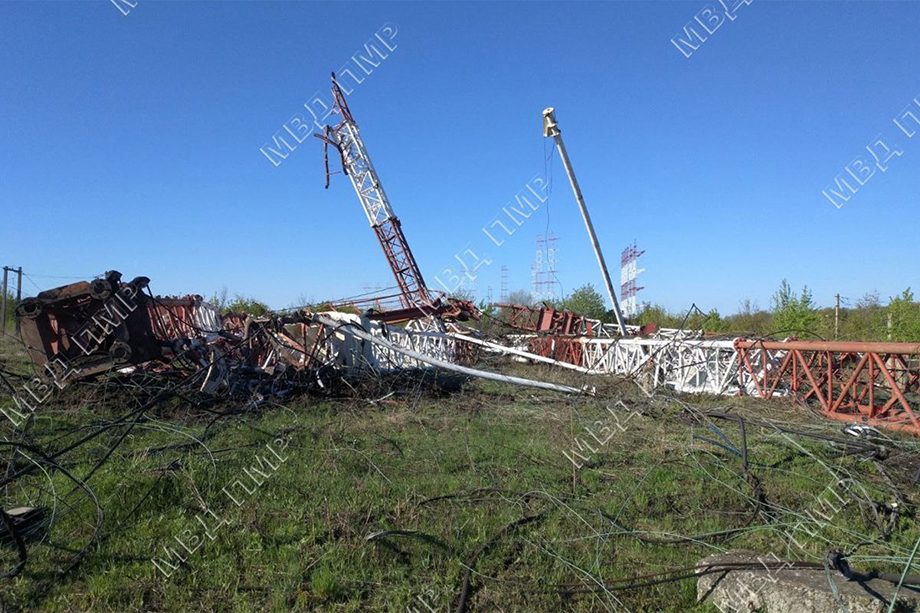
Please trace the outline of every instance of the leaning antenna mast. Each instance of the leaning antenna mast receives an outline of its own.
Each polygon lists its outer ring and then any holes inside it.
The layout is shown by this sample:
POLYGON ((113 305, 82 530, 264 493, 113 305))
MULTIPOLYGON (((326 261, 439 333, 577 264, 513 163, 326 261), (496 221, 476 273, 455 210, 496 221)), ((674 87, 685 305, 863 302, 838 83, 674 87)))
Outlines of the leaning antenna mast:
POLYGON ((594 250, 613 308, 621 335, 626 337, 627 333, 623 318, 602 252, 582 194, 561 136, 561 132, 556 121, 553 108, 549 107, 543 111, 544 137, 553 137, 558 147, 563 164, 569 179, 594 250))
POLYGON ((348 107, 343 93, 332 72, 332 91, 335 111, 343 118, 336 126, 326 126, 324 133, 314 135, 324 141, 327 189, 329 185, 328 145, 332 145, 339 152, 344 173, 348 175, 360 201, 367 218, 379 241, 401 292, 400 301, 404 307, 432 307, 432 301, 427 287, 403 233, 399 219, 395 215, 362 139, 357 125, 348 107))

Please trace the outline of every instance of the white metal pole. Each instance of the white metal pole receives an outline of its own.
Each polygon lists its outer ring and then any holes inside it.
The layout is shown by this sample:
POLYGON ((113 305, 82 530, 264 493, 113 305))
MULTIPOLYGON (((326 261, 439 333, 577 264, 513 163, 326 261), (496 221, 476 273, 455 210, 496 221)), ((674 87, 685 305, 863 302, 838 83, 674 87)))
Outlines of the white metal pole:
POLYGON ((458 333, 447 333, 452 337, 462 341, 480 345, 502 353, 516 355, 531 360, 550 364, 577 371, 586 374, 599 374, 598 371, 573 364, 556 360, 528 352, 458 333))
POLYGON ((595 395, 595 390, 593 386, 586 385, 581 389, 569 386, 522 378, 465 367, 429 356, 412 350, 397 346, 382 337, 378 337, 366 332, 355 325, 334 320, 318 313, 313 315, 315 321, 344 333, 352 335, 372 343, 385 347, 391 351, 405 355, 419 361, 444 369, 476 377, 525 386, 567 393, 595 395))
POLYGON ((544 137, 553 137, 559 149, 560 155, 582 215, 587 230, 612 304, 621 335, 625 337, 627 333, 623 318, 603 255, 581 191, 569 159, 554 113, 554 109, 550 107, 543 111, 544 125, 544 137))

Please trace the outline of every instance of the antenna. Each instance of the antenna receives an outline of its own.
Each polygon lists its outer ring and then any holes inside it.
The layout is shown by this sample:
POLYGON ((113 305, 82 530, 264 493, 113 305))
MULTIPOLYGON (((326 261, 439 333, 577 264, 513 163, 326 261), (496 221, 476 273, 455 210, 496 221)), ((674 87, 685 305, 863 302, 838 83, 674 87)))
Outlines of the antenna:
POLYGON ((646 269, 637 269, 637 260, 645 251, 639 251, 634 240, 634 242, 623 250, 621 256, 621 298, 623 302, 623 312, 625 317, 633 317, 638 315, 637 293, 645 287, 637 287, 635 281, 638 275, 646 269))

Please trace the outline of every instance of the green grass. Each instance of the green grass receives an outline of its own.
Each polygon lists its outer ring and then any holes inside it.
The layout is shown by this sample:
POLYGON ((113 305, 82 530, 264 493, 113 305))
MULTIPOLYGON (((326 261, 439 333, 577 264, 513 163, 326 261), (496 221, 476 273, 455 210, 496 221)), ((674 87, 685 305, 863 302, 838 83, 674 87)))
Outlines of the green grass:
MULTIPOLYGON (((766 499, 777 511, 751 519, 753 491, 736 456, 692 436, 719 437, 684 411, 681 400, 662 396, 651 401, 628 383, 596 378, 598 397, 573 399, 550 393, 486 382, 469 382, 460 392, 444 395, 413 389, 373 404, 361 398, 336 400, 301 397, 211 422, 214 414, 189 410, 187 401, 174 400, 136 428, 88 483, 105 512, 101 533, 80 564, 63 575, 54 570, 89 538, 94 510, 85 495, 58 502, 61 514, 45 544, 31 546, 29 561, 20 576, 0 581, 0 596, 9 611, 406 611, 410 605, 421 610, 454 611, 472 555, 512 522, 534 515, 537 519, 503 535, 475 559, 469 611, 618 611, 615 598, 631 611, 713 612, 715 607, 696 603, 694 580, 607 594, 588 593, 597 584, 693 564, 703 557, 727 549, 751 549, 799 559, 818 559, 828 547, 825 539, 844 545, 878 533, 871 516, 854 503, 834 514, 833 525, 814 534, 796 535, 806 549, 790 548, 782 526, 811 507, 834 478, 821 463, 845 474, 859 474, 870 496, 888 500, 892 492, 875 464, 840 452, 825 443, 795 439, 808 454, 774 431, 753 427, 747 429, 751 471, 762 483, 766 499), (645 414, 631 419, 577 471, 563 455, 594 421, 611 418, 604 408, 619 400, 645 414), (290 438, 285 457, 252 495, 237 495, 240 507, 220 491, 267 454, 264 445, 283 435, 290 438), (151 561, 188 528, 204 542, 169 578, 158 572, 151 561), (730 535, 680 544, 644 543, 610 521, 648 536, 698 535, 748 527, 730 535), (227 523, 205 538, 196 519, 204 504, 227 523), (385 530, 402 532, 368 538, 385 530)), ((44 444, 78 424, 99 423, 122 412, 125 396, 112 386, 96 389, 74 386, 43 407, 30 431, 44 444)), ((862 547, 851 562, 857 567, 896 571, 920 532, 913 517, 901 516, 888 541, 862 547)), ((728 407, 739 414, 839 432, 840 426, 817 420, 798 406, 726 398, 685 399, 697 406, 728 407)), ((73 488, 69 480, 57 473, 25 478, 5 493, 5 508, 30 499, 49 503, 73 488)), ((122 431, 113 431, 67 457, 65 468, 82 477, 122 431)), ((568 374, 519 365, 502 366, 519 375, 580 382, 568 374)), ((887 479, 900 484, 911 467, 897 454, 887 461, 887 479)), ((738 446, 737 425, 715 422, 722 432, 738 446)), ((2 570, 10 567, 15 553, 5 550, 2 570)), ((917 501, 912 492, 907 501, 910 514, 917 501)))

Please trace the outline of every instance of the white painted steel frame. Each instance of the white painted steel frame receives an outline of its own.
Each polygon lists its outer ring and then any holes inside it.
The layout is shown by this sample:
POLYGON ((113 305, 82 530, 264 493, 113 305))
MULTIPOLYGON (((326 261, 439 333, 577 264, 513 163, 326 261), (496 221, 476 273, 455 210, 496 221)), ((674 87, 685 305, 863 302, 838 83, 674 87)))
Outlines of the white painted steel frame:
POLYGON ((371 226, 375 227, 395 217, 394 213, 361 137, 358 126, 352 121, 346 119, 331 132, 332 137, 342 153, 348 174, 371 226))

